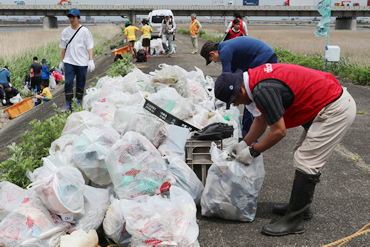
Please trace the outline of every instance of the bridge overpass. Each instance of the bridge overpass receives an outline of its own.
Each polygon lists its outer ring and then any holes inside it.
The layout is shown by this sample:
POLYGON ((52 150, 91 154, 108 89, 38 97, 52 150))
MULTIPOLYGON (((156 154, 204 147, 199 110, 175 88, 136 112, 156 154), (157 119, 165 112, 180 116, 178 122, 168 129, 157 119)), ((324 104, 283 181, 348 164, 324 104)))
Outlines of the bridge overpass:
MULTIPOLYGON (((56 16, 66 16, 70 8, 78 8, 83 16, 128 16, 130 20, 134 23, 136 19, 136 15, 145 15, 156 9, 171 9, 175 16, 190 16, 193 12, 199 16, 233 16, 233 12, 238 12, 243 16, 266 16, 270 17, 279 16, 300 16, 304 17, 315 16, 320 16, 316 9, 316 6, 227 6, 181 5, 0 5, 0 15, 33 16, 45 16, 44 23, 44 27, 57 27, 56 16)), ((350 27, 345 29, 353 29, 353 25, 356 25, 356 17, 370 17, 370 6, 332 6, 332 17, 337 17, 337 21, 342 21, 343 25, 350 27)))

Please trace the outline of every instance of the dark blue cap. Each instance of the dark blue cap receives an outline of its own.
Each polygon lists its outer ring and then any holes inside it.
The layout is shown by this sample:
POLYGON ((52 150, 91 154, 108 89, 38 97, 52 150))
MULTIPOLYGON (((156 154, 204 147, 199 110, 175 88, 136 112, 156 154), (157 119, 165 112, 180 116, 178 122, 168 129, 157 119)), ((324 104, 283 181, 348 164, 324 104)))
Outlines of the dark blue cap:
POLYGON ((243 83, 243 71, 239 69, 233 73, 229 72, 225 72, 220 75, 217 79, 215 83, 215 94, 216 98, 226 103, 227 107, 227 109, 229 109, 231 104, 234 102, 238 94, 243 83))
POLYGON ((81 16, 80 12, 77 8, 73 8, 71 9, 70 9, 67 15, 67 16, 71 16, 70 15, 77 17, 75 16, 81 16))

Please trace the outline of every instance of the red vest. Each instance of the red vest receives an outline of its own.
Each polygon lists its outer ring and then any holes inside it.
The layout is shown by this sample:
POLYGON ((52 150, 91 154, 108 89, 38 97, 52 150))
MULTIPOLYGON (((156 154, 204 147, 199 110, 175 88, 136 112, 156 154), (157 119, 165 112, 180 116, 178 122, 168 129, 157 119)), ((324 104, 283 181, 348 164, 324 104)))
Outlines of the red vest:
POLYGON ((242 20, 238 18, 238 19, 240 22, 240 28, 241 34, 242 32, 245 37, 245 34, 243 26, 243 21, 242 20))
MULTIPOLYGON (((280 64, 267 64, 248 70, 249 76, 249 85, 251 92, 257 83, 265 79, 277 79, 288 85, 293 92, 294 96, 294 102, 285 112, 283 116, 285 123, 287 129, 305 124, 314 119, 323 107, 339 97, 342 92, 341 86, 337 80, 332 74, 319 71, 292 64, 280 64)), ((261 112, 263 111, 257 106, 261 112)))
POLYGON ((238 33, 236 33, 231 29, 230 28, 229 33, 227 40, 230 40, 237 37, 242 36, 243 36, 243 34, 240 30, 238 33))

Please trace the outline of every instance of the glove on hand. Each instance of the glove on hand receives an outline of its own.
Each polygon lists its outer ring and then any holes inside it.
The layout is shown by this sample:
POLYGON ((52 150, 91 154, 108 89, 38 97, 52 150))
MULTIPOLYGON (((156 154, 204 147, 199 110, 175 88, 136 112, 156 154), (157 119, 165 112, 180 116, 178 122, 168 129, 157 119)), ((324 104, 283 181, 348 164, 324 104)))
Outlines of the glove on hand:
POLYGON ((240 152, 240 153, 236 158, 237 161, 245 165, 250 165, 253 161, 255 158, 252 157, 250 153, 250 147, 248 147, 246 148, 240 152))
POLYGON ((88 65, 88 69, 90 72, 94 71, 95 67, 94 61, 93 60, 89 60, 88 65))
POLYGON ((231 146, 230 150, 229 151, 230 155, 235 158, 236 157, 240 154, 242 150, 248 148, 248 144, 247 146, 246 142, 242 141, 240 142, 235 144, 231 146))
POLYGON ((64 63, 62 60, 59 65, 59 69, 64 71, 64 63))

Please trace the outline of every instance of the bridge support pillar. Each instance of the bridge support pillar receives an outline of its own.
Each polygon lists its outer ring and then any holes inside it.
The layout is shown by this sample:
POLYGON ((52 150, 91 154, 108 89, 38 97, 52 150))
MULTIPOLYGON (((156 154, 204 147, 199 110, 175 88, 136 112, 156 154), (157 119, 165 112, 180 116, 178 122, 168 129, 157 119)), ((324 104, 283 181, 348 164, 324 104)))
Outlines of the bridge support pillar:
POLYGON ((45 29, 58 28, 58 26, 57 17, 53 16, 45 16, 43 19, 43 28, 45 29))
POLYGON ((338 17, 336 18, 335 29, 338 30, 357 30, 357 23, 356 18, 350 17, 338 17))
POLYGON ((132 24, 133 26, 136 22, 136 15, 135 11, 130 11, 129 17, 128 15, 130 21, 132 24))

